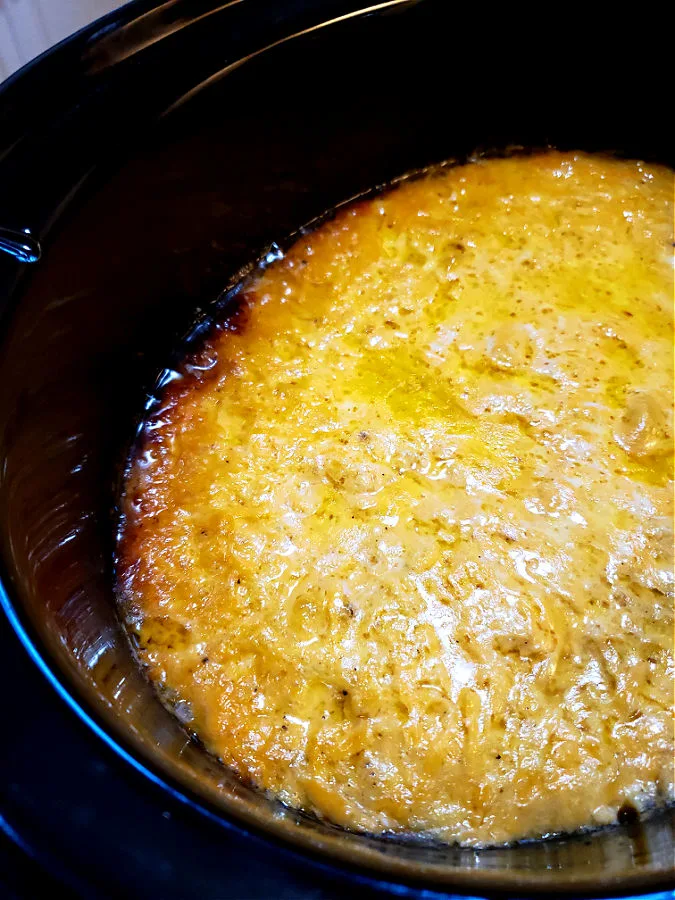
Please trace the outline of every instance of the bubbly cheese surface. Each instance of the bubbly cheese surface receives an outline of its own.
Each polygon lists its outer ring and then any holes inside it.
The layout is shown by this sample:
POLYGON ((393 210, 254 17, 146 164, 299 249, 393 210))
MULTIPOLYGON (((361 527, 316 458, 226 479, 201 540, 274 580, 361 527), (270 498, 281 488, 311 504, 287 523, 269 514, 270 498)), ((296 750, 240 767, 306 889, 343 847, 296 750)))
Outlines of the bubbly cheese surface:
POLYGON ((294 805, 344 826, 378 832, 428 832, 444 840, 484 845, 613 822, 625 804, 644 810, 673 800, 673 172, 655 166, 571 153, 551 152, 447 167, 345 208, 244 285, 235 318, 218 328, 168 387, 146 427, 127 479, 118 563, 120 597, 150 677, 177 701, 177 713, 214 754, 248 781, 294 805))

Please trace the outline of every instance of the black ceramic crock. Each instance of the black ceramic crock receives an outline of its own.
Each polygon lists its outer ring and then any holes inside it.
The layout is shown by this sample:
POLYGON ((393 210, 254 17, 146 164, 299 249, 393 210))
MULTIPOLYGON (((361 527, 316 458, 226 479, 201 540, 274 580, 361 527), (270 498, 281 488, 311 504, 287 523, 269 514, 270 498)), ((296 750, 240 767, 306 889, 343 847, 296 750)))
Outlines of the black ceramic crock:
POLYGON ((282 807, 239 783, 193 743, 157 701, 137 669, 115 615, 111 575, 115 486, 120 464, 155 374, 170 361, 177 339, 216 298, 241 266, 324 210, 408 170, 482 150, 519 145, 608 150, 672 164, 665 28, 633 7, 629 18, 593 21, 563 7, 532 13, 458 7, 442 0, 391 0, 368 7, 345 0, 233 0, 137 2, 69 40, 9 81, 0 92, 0 227, 30 230, 43 246, 41 261, 28 266, 0 252, 0 543, 3 605, 17 634, 49 679, 91 727, 131 763, 213 821, 228 821, 321 863, 395 883, 477 893, 615 895, 673 888, 673 813, 588 834, 483 851, 388 840, 345 832, 282 807))

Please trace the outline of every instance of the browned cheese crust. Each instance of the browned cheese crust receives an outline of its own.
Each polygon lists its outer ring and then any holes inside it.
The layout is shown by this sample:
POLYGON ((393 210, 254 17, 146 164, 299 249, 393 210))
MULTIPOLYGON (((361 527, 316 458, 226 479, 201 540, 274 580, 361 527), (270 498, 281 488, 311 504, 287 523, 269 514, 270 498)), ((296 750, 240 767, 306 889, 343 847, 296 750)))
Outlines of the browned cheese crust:
POLYGON ((673 799, 672 648, 673 173, 657 166, 554 151, 445 168, 350 207, 294 245, 285 257, 248 281, 234 327, 214 329, 198 358, 166 392, 130 468, 118 570, 120 591, 150 678, 181 699, 182 718, 226 765, 286 802, 353 829, 433 833, 443 839, 483 845, 613 822, 624 803, 646 809, 673 799))

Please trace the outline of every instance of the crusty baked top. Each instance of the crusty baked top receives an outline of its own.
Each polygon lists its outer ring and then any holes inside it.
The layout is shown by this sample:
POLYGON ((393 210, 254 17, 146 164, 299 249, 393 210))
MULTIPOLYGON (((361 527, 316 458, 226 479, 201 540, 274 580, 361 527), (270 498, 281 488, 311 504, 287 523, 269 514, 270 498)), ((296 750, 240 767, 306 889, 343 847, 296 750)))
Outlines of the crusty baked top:
POLYGON ((655 166, 552 151, 447 168, 346 208, 244 286, 236 319, 212 333, 202 352, 167 389, 132 462, 126 489, 118 568, 120 593, 150 677, 180 698, 179 715, 228 766, 286 801, 346 826, 377 831, 430 831, 447 840, 491 843, 611 822, 626 802, 642 808, 673 798, 672 647, 673 173, 655 166))

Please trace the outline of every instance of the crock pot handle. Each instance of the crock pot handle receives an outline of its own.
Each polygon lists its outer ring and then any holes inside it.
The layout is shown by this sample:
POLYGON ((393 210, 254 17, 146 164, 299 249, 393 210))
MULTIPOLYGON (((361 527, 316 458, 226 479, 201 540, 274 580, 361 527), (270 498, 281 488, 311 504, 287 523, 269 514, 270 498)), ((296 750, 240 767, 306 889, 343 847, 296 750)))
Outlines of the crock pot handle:
POLYGON ((0 251, 7 253, 22 263, 35 263, 40 259, 42 251, 40 244, 37 239, 32 236, 29 229, 25 229, 22 231, 0 227, 0 251))

